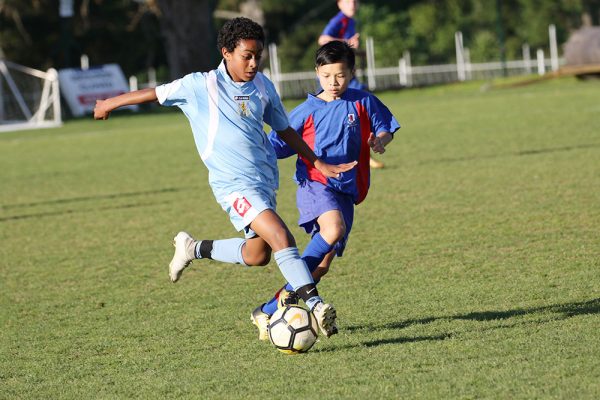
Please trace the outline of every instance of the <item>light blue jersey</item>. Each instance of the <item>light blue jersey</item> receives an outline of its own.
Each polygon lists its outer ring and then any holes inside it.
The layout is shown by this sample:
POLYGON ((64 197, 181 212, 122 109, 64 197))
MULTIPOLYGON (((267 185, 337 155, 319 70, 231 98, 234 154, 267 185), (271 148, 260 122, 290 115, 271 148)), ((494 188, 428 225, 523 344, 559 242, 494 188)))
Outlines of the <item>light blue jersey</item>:
POLYGON ((209 183, 217 200, 229 215, 236 229, 240 230, 248 226, 258 213, 267 208, 275 208, 275 194, 279 180, 276 155, 263 129, 264 121, 275 131, 285 130, 289 125, 287 114, 271 81, 259 72, 252 82, 234 82, 228 74, 223 60, 218 69, 205 73, 197 72, 156 88, 156 93, 159 103, 166 106, 178 106, 189 119, 198 153, 209 171, 209 183), (264 205, 259 205, 259 197, 264 197, 264 205))

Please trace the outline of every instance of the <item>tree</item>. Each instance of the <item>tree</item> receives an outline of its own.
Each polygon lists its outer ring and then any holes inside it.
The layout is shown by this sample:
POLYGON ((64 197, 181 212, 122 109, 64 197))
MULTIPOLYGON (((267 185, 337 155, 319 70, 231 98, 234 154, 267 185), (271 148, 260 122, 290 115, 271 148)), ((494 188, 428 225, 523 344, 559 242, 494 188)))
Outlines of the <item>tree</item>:
POLYGON ((167 56, 171 79, 177 78, 194 71, 204 71, 214 68, 216 51, 215 42, 215 35, 212 20, 213 13, 216 6, 216 0, 156 0, 160 12, 159 19, 167 56))

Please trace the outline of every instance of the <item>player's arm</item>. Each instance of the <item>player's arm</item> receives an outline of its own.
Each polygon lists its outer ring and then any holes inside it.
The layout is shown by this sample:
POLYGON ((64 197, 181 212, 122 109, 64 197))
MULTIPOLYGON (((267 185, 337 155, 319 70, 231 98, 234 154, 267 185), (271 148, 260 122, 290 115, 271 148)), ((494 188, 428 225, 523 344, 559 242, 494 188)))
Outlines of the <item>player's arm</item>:
POLYGON ((357 33, 348 39, 339 38, 332 36, 324 34, 320 35, 318 39, 318 43, 320 47, 334 40, 346 42, 350 47, 354 48, 358 48, 359 46, 359 33, 357 33))
POLYGON ((341 172, 345 172, 353 168, 357 163, 356 161, 349 163, 334 165, 328 164, 319 159, 313 151, 293 128, 289 127, 281 131, 277 131, 277 133, 281 138, 285 142, 300 155, 311 163, 326 177, 337 178, 341 172))
POLYGON ((326 35, 327 34, 323 34, 319 36, 318 41, 319 46, 322 46, 330 42, 335 40, 339 40, 339 39, 332 36, 326 35))
POLYGON ((385 148, 393 139, 393 134, 389 132, 381 132, 376 135, 372 132, 371 132, 370 136, 367 141, 369 145, 375 153, 383 154, 385 152, 385 148))
POLYGON ((103 120, 107 119, 112 111, 120 107, 150 102, 157 101, 157 96, 154 88, 148 88, 126 93, 103 100, 97 100, 94 110, 94 118, 98 120, 103 120))

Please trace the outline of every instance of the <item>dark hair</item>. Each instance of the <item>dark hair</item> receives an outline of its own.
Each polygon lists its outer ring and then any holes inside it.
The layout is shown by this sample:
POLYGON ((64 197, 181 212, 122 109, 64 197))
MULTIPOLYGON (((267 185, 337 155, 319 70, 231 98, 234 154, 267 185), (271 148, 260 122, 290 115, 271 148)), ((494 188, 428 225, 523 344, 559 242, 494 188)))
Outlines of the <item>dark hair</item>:
POLYGON ((230 52, 234 51, 240 40, 247 39, 252 39, 260 41, 264 44, 265 39, 262 27, 257 23, 245 17, 239 17, 227 21, 220 30, 217 39, 217 47, 220 54, 222 48, 226 48, 230 52))
POLYGON ((320 47, 316 53, 316 67, 336 63, 345 63, 351 71, 355 66, 355 54, 353 50, 346 42, 335 40, 333 40, 320 47))

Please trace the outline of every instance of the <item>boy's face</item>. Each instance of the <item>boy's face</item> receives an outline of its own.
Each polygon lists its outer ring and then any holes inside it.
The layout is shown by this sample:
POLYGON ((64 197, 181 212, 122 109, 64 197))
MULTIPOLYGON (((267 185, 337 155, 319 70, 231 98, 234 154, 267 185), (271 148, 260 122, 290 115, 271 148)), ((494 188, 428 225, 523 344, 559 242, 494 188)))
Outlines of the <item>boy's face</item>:
POLYGON ((324 91, 319 97, 320 97, 327 101, 331 101, 340 98, 347 88, 353 76, 353 71, 349 69, 346 63, 341 63, 323 65, 316 68, 317 75, 321 86, 324 91))
POLYGON ((236 82, 247 82, 253 80, 256 75, 262 54, 263 48, 263 43, 254 39, 241 39, 231 53, 226 48, 222 48, 222 55, 226 62, 227 69, 232 79, 236 82))
POLYGON ((357 9, 358 9, 358 0, 338 0, 337 4, 341 12, 348 17, 352 18, 355 14, 357 9))

